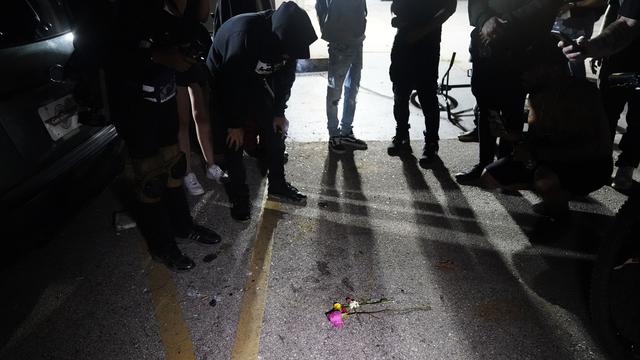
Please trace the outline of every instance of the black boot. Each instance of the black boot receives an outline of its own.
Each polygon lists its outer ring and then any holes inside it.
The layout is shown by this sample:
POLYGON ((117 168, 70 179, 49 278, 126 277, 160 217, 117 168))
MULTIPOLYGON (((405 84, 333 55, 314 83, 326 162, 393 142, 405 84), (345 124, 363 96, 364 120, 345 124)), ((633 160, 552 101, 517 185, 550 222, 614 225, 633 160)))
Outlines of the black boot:
POLYGON ((425 144, 423 147, 422 155, 419 160, 419 164, 423 169, 427 169, 431 165, 438 159, 437 153, 439 149, 438 143, 430 142, 426 140, 426 132, 425 134, 425 144))
POLYGON ((473 185, 477 184, 480 179, 486 165, 481 164, 477 164, 468 171, 459 173, 454 176, 458 184, 465 185, 473 185))
POLYGON ((181 252, 177 246, 174 239, 169 216, 165 206, 162 202, 156 203, 140 203, 136 212, 136 220, 138 227, 148 243, 150 255, 156 261, 165 264, 171 271, 187 271, 195 267, 195 263, 181 252))
POLYGON ((387 149, 388 155, 393 156, 405 156, 411 154, 412 150, 410 144, 409 132, 408 129, 400 129, 396 128, 396 135, 392 138, 392 143, 387 149))

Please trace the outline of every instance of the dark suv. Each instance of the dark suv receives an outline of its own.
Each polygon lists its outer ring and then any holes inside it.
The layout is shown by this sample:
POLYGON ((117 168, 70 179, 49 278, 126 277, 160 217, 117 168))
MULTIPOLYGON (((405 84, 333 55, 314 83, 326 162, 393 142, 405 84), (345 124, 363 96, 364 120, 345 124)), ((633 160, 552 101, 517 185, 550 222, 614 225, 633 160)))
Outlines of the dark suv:
POLYGON ((64 219, 77 203, 105 184, 115 172, 120 147, 114 127, 105 123, 100 126, 88 126, 79 121, 80 109, 74 91, 75 84, 69 81, 51 81, 52 73, 66 64, 73 51, 73 34, 70 18, 64 2, 59 0, 3 0, 0 15, 0 225, 0 241, 4 245, 16 241, 22 242, 36 230, 41 234, 64 219))

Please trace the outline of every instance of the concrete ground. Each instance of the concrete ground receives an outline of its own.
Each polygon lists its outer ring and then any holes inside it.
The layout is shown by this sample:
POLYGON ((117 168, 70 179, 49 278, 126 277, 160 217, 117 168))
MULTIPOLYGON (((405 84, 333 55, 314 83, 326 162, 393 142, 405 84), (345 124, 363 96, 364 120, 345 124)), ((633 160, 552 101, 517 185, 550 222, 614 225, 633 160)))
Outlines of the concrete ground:
MULTIPOLYGON (((306 208, 265 201, 265 188, 253 160, 247 159, 253 204, 253 221, 238 225, 229 218, 227 200, 221 187, 205 180, 206 195, 191 199, 194 219, 218 230, 225 240, 218 245, 181 244, 182 249, 198 263, 190 273, 173 274, 150 260, 138 230, 116 231, 111 223, 113 213, 123 209, 113 185, 73 217, 49 243, 26 255, 0 275, 0 359, 601 359, 605 358, 591 336, 587 310, 588 275, 598 244, 606 239, 607 226, 625 197, 608 187, 571 203, 572 219, 568 225, 552 229, 530 210, 537 197, 529 192, 505 194, 458 186, 451 175, 475 164, 478 144, 463 144, 454 139, 459 130, 442 118, 441 163, 426 171, 418 167, 415 159, 388 158, 385 144, 393 134, 390 84, 386 75, 392 33, 386 28, 389 2, 371 1, 363 80, 356 120, 356 134, 369 141, 369 150, 341 156, 332 155, 327 151, 324 111, 325 74, 303 74, 296 82, 288 113, 292 124, 287 171, 290 181, 310 196, 306 208), (324 316, 334 302, 349 296, 359 299, 388 298, 391 302, 368 309, 381 312, 348 318, 343 329, 334 329, 324 316)), ((466 2, 460 2, 458 12, 447 26, 443 47, 443 68, 452 49, 460 51, 451 82, 466 80, 466 2)), ((423 119, 418 110, 412 112, 413 150, 419 151, 423 119)), ((468 90, 455 90, 462 108, 474 105, 468 90)))

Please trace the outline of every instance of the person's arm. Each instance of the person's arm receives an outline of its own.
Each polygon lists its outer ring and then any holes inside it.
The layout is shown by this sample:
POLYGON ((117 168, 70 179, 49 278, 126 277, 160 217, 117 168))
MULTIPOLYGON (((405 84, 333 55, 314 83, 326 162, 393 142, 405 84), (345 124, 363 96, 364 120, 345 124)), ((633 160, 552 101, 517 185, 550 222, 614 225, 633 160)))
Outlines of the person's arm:
POLYGON ((442 8, 427 24, 423 25, 412 31, 408 38, 409 43, 414 42, 422 38, 430 33, 435 29, 441 27, 444 22, 452 15, 455 13, 457 5, 457 0, 450 0, 446 3, 446 7, 442 8))
POLYGON ((274 117, 284 117, 285 112, 293 84, 295 80, 296 60, 294 59, 288 59, 284 67, 272 75, 273 77, 274 105, 274 117))
POLYGON ((614 54, 629 46, 640 33, 640 27, 638 20, 620 16, 617 20, 603 30, 601 34, 589 40, 581 36, 576 42, 579 47, 567 46, 562 41, 557 45, 563 48, 564 55, 571 61, 582 61, 588 57, 598 58, 614 54))
POLYGON ((246 34, 240 33, 233 33, 230 39, 221 39, 225 44, 222 63, 218 67, 216 75, 220 77, 223 88, 219 90, 224 101, 223 106, 231 110, 225 112, 229 116, 225 121, 228 128, 242 128, 249 115, 249 107, 246 102, 250 100, 252 85, 255 75, 256 57, 249 53, 246 44, 246 34))
POLYGON ((327 16, 328 12, 328 7, 331 0, 316 0, 316 4, 315 7, 318 18, 321 31, 323 31, 327 16))
POLYGON ((512 27, 526 31, 531 26, 547 19, 549 19, 551 24, 563 3, 561 0, 533 0, 507 14, 500 17, 507 22, 512 27))
POLYGON ((497 15, 488 5, 488 0, 468 0, 468 10, 470 25, 479 29, 481 29, 485 23, 491 18, 497 15))

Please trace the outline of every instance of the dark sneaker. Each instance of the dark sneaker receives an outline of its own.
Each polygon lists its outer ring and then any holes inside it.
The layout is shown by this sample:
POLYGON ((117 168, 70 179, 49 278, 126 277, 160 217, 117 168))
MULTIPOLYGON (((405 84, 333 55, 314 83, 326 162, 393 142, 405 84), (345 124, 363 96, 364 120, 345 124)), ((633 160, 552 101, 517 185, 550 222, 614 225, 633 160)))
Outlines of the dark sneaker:
POLYGON ((221 241, 221 237, 219 234, 212 230, 202 226, 194 224, 189 234, 185 236, 177 235, 178 239, 183 240, 193 241, 198 243, 210 245, 218 243, 221 241))
POLYGON ((334 153, 338 154, 342 154, 346 152, 346 149, 344 145, 342 145, 341 141, 341 137, 337 136, 334 136, 330 137, 328 145, 330 150, 334 153))
POLYGON ((408 133, 406 134, 393 136, 392 143, 387 149, 388 155, 393 156, 401 156, 408 155, 412 153, 412 149, 410 145, 410 141, 408 133))
POLYGON ((306 204, 307 196, 303 194, 296 188, 289 183, 285 182, 283 185, 276 188, 270 186, 268 193, 270 198, 282 202, 290 203, 295 204, 306 204))
POLYGON ((151 254, 153 260, 160 263, 164 264, 169 270, 176 272, 185 272, 192 269, 197 265, 190 258, 183 254, 179 252, 175 252, 175 253, 168 255, 151 254))
POLYGON ((425 144, 423 148, 422 156, 419 160, 419 166, 425 169, 431 165, 439 159, 437 154, 438 148, 437 143, 436 145, 430 144, 425 144))
POLYGON ((231 200, 231 204, 230 215, 234 220, 241 222, 249 221, 251 218, 251 208, 250 204, 249 197, 243 197, 237 197, 231 200))
POLYGON ((352 132, 351 134, 344 136, 341 137, 340 141, 343 146, 354 150, 366 150, 369 148, 368 147, 367 143, 362 140, 355 138, 355 137, 352 132))
POLYGON ((458 137, 459 141, 464 142, 479 142, 479 138, 478 127, 474 127, 473 129, 459 135, 458 137))
POLYGON ((466 172, 462 172, 455 175, 455 178, 458 184, 465 185, 473 185, 477 183, 480 179, 485 167, 484 165, 478 164, 473 167, 473 168, 466 172))

